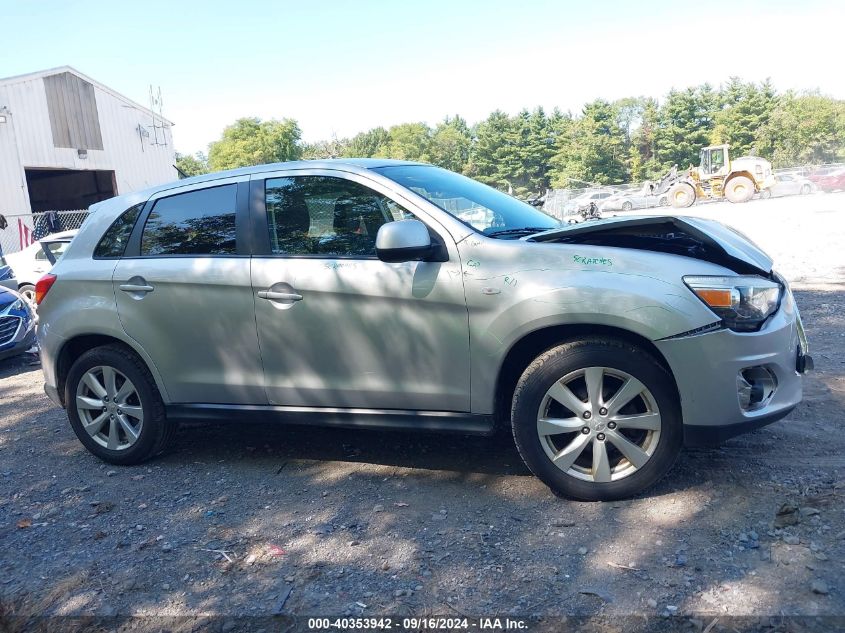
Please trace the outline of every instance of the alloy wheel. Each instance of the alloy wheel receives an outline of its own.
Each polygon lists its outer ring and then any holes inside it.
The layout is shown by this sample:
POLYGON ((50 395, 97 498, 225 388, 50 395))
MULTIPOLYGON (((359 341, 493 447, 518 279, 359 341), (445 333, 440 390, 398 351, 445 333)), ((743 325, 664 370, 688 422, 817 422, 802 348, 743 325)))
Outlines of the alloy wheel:
POLYGON ((134 445, 140 436, 144 419, 144 413, 138 392, 134 384, 121 372, 111 366, 98 366, 90 369, 83 375, 77 386, 75 406, 83 427, 95 442, 110 450, 124 450, 134 445))
POLYGON ((555 466, 569 475, 578 479, 597 483, 615 481, 629 476, 647 464, 657 448, 661 431, 661 417, 655 398, 644 384, 627 372, 608 367, 587 367, 567 374, 551 386, 541 402, 537 419, 537 432, 544 451, 555 466))

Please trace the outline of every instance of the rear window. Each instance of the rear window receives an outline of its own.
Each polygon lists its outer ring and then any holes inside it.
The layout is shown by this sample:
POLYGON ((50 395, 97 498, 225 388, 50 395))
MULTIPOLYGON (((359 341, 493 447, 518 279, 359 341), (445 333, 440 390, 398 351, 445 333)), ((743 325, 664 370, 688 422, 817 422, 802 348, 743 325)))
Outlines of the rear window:
POLYGON ((103 236, 97 245, 94 251, 94 257, 105 259, 122 257, 124 253, 130 235, 144 203, 141 203, 130 208, 122 213, 112 224, 103 236))
POLYGON ((219 255, 236 254, 236 225, 235 221, 237 185, 233 184, 188 192, 158 199, 148 217, 141 238, 141 255, 152 256, 181 255, 219 255))

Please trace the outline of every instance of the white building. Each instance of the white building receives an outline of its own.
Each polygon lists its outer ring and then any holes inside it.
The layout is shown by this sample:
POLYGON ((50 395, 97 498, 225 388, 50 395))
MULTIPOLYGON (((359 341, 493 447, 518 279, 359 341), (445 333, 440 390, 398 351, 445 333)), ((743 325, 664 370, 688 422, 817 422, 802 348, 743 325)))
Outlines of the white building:
POLYGON ((170 121, 75 70, 67 66, 24 75, 0 79, 0 212, 7 220, 7 228, 0 232, 1 243, 7 251, 23 247, 14 243, 22 232, 17 225, 24 224, 32 228, 31 212, 85 209, 92 203, 120 194, 176 179, 175 154, 170 121), (1 233, 11 233, 14 240, 1 233))

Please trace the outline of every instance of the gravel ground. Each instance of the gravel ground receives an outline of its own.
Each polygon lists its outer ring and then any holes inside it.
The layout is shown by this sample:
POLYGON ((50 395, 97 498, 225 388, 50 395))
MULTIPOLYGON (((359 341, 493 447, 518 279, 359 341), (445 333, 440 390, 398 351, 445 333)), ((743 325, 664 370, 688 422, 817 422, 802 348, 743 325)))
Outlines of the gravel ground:
MULTIPOLYGON (((721 219, 747 233, 774 256, 778 268, 794 283, 818 369, 805 379, 805 401, 785 420, 711 450, 687 450, 665 480, 637 499, 611 503, 577 503, 557 499, 525 469, 508 437, 469 438, 253 425, 194 426, 181 430, 172 452, 141 467, 108 467, 87 453, 77 441, 64 416, 43 394, 40 368, 23 358, 0 361, 0 611, 9 627, 30 631, 33 625, 7 616, 58 615, 254 616, 279 613, 303 615, 574 615, 607 617, 678 614, 699 630, 721 617, 707 632, 723 630, 725 616, 845 615, 845 465, 843 432, 845 393, 845 258, 845 193, 727 205, 722 202, 693 208, 694 214, 721 219)), ((222 620, 213 625, 235 631, 239 621, 222 620)))

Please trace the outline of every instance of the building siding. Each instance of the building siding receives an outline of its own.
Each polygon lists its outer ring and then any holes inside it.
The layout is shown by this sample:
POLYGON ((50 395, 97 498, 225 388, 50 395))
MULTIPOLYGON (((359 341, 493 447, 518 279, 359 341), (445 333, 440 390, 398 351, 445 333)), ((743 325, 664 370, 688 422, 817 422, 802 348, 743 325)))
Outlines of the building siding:
POLYGON ((48 76, 43 78, 54 147, 104 150, 95 94, 95 88, 92 84, 68 72, 48 76))
POLYGON ((0 111, 7 106, 7 123, 0 125, 0 213, 8 216, 30 212, 24 173, 25 168, 47 169, 114 170, 118 194, 149 187, 177 179, 172 131, 169 125, 158 131, 160 145, 153 145, 152 113, 95 85, 91 85, 98 115, 103 149, 55 146, 44 77, 34 76, 0 83, 0 111), (149 138, 143 137, 138 132, 139 125, 150 132, 149 138), (87 149, 87 158, 80 157, 78 149, 87 149))

